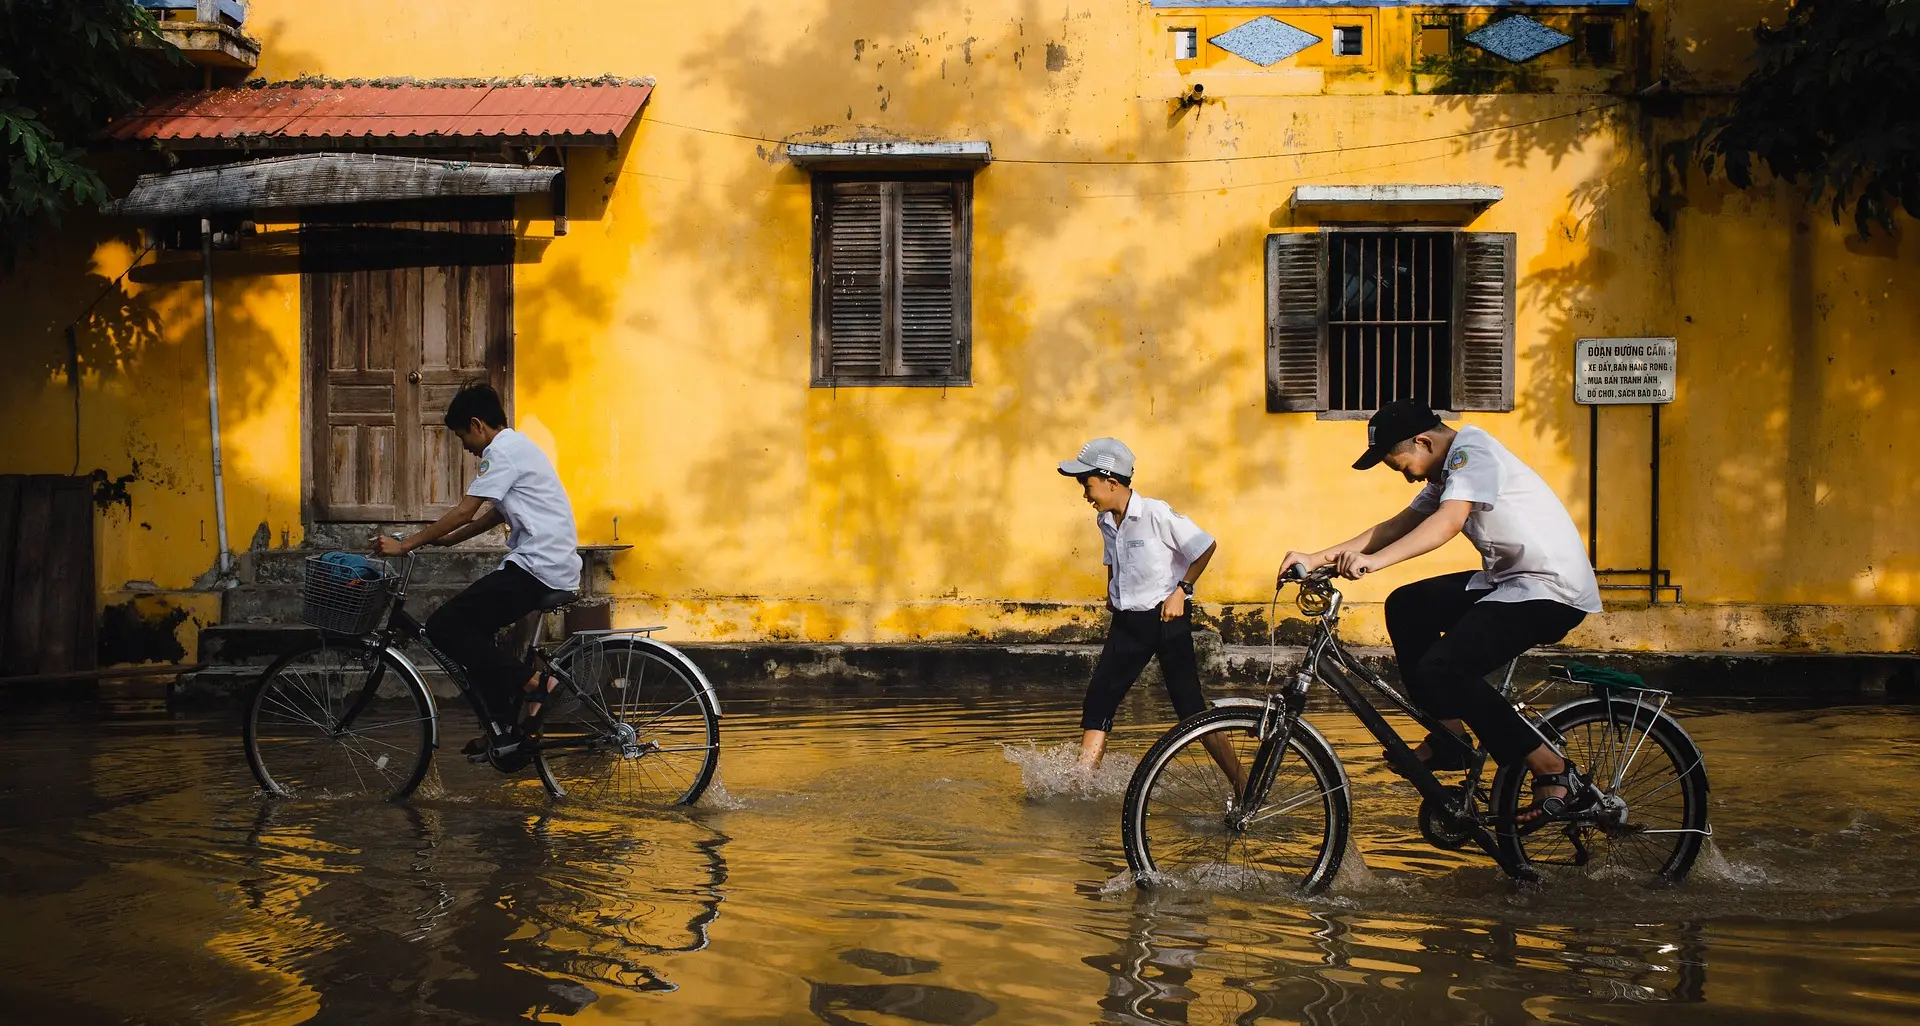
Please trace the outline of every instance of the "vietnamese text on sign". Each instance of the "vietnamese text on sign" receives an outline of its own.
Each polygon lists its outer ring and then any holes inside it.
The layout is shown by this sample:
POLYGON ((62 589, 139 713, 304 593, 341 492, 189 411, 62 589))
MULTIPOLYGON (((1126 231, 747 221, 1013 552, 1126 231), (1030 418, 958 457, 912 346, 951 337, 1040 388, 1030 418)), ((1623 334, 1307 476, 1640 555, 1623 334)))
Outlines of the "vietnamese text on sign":
POLYGON ((1677 340, 1672 338, 1589 338, 1577 340, 1575 363, 1575 398, 1577 403, 1595 405, 1624 404, 1664 404, 1674 402, 1677 379, 1677 340))

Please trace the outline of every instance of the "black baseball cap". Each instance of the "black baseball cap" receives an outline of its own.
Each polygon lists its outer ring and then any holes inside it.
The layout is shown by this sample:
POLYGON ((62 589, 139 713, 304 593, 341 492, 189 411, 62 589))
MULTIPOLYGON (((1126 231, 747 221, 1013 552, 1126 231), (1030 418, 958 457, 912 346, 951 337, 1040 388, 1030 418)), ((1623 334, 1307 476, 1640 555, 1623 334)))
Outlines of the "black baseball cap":
POLYGON ((1368 421, 1368 448, 1352 467, 1357 470, 1366 470, 1378 465, 1386 453, 1400 443, 1441 425, 1441 418, 1424 404, 1414 400, 1397 400, 1382 405, 1368 421))

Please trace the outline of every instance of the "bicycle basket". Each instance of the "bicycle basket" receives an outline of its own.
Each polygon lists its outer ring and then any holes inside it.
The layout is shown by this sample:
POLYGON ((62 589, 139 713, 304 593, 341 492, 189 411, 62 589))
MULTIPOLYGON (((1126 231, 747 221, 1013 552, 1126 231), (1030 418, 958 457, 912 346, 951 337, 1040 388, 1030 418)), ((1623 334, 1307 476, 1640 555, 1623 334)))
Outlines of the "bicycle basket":
POLYGON ((344 552, 331 552, 305 560, 302 619, 304 623, 328 632, 351 635, 365 634, 375 629, 384 615, 398 580, 390 565, 382 561, 344 552))

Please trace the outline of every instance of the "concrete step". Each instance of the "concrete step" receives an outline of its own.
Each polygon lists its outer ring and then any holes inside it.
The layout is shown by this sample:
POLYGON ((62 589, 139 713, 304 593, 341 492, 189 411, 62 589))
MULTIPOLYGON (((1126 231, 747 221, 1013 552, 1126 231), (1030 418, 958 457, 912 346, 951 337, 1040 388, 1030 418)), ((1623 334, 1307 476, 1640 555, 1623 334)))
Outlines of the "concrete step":
MULTIPOLYGON (((426 526, 420 523, 319 523, 308 526, 303 547, 318 552, 337 550, 364 552, 369 550, 368 539, 376 533, 404 537, 426 526)), ((505 528, 496 528, 454 547, 456 551, 466 549, 482 549, 505 550, 505 528)))
MULTIPOLYGON (((455 583, 465 585, 498 568, 507 551, 503 548, 428 548, 417 553, 410 581, 418 584, 455 583)), ((290 549, 252 551, 241 556, 240 577, 244 584, 299 584, 304 580, 305 566, 310 559, 331 549, 296 548, 290 549)))
MULTIPOLYGON (((222 594, 222 622, 226 624, 296 624, 300 623, 303 604, 302 584, 244 584, 222 594)), ((469 585, 469 580, 456 583, 416 583, 409 586, 407 608, 421 619, 469 585)))
POLYGON ((320 631, 297 623, 289 624, 221 624, 203 628, 199 635, 199 660, 211 667, 252 667, 256 670, 284 653, 309 646, 320 639, 320 631))
MULTIPOLYGON (((267 666, 244 664, 240 665, 212 665, 177 678, 168 686, 168 703, 177 706, 203 706, 236 704, 246 697, 267 666)), ((440 706, 443 718, 450 712, 458 717, 467 708, 451 679, 422 654, 413 654, 412 659, 440 706), (457 704, 449 705, 447 700, 454 700, 457 704)), ((471 720, 470 712, 465 719, 471 720)))

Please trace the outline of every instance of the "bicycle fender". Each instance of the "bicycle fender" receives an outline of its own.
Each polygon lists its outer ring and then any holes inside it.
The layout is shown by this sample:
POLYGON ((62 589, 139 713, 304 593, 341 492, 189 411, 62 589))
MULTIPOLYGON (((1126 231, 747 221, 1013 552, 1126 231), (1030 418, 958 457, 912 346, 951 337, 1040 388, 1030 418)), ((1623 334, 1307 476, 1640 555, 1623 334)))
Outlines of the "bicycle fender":
POLYGON ((690 675, 706 695, 712 706, 716 718, 724 718, 724 713, 714 687, 697 665, 680 650, 647 636, 634 636, 624 639, 627 643, 646 650, 679 666, 690 675))
MULTIPOLYGON (((1710 782, 1700 748, 1677 718, 1659 711, 1654 707, 1638 700, 1614 699, 1610 702, 1605 699, 1590 696, 1565 702, 1550 709, 1544 716, 1549 723, 1561 715, 1589 706, 1604 712, 1610 705, 1617 710, 1624 706, 1633 706, 1650 716, 1663 716, 1692 750, 1694 758, 1694 771, 1699 773, 1703 790, 1711 791, 1710 782)), ((1634 713, 1629 713, 1627 718, 1631 721, 1634 713)))
POLYGON ((436 750, 439 746, 439 717, 436 699, 417 666, 398 648, 390 646, 384 649, 383 654, 392 659, 410 686, 416 688, 425 698, 429 714, 429 744, 436 750))

